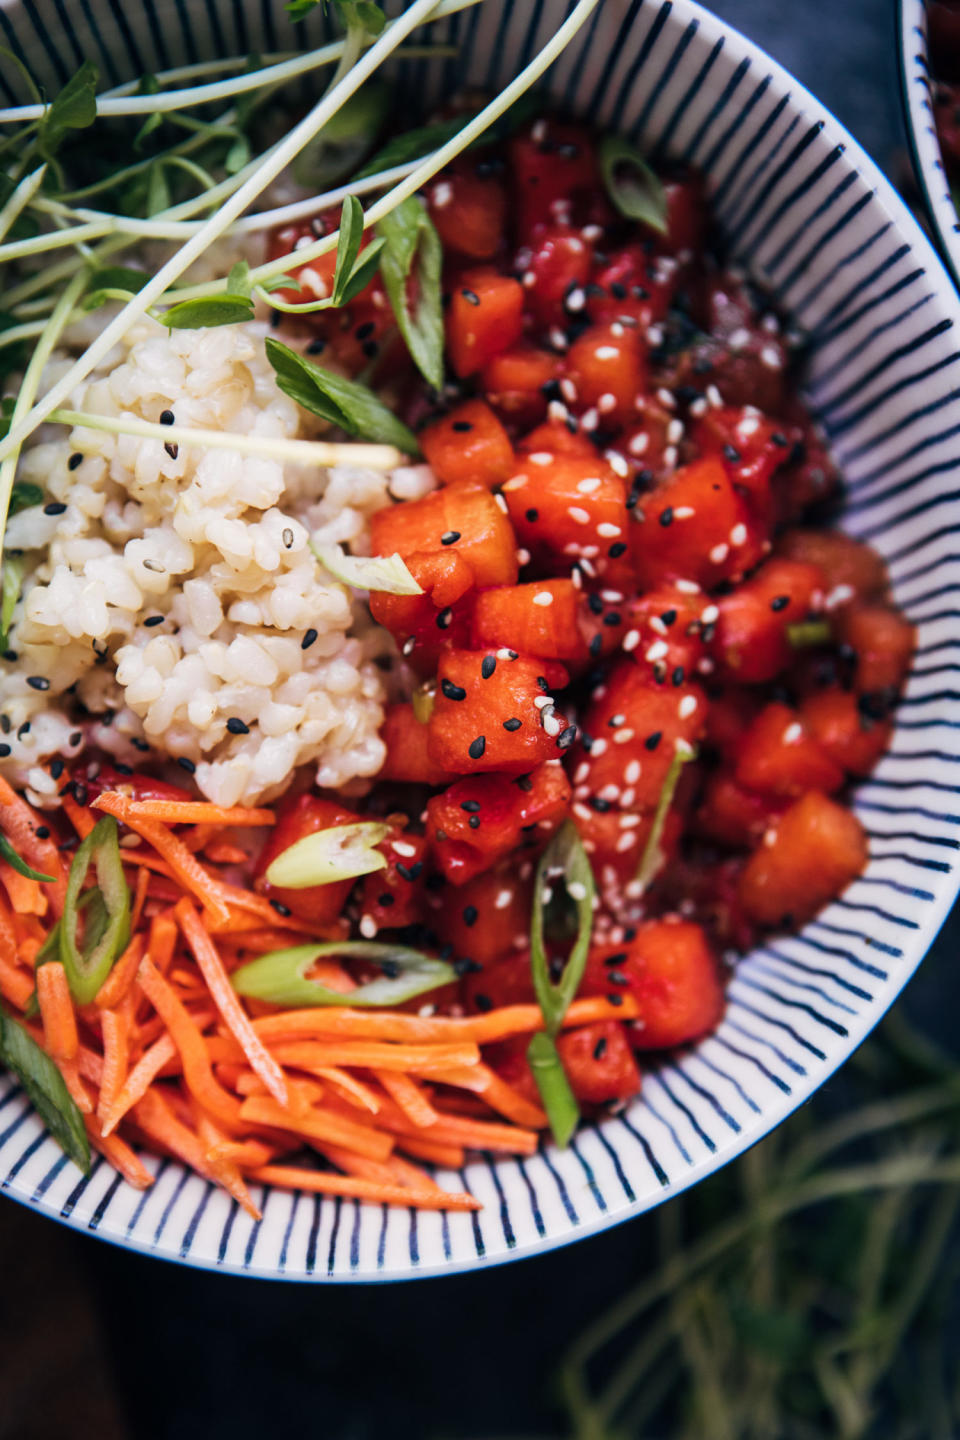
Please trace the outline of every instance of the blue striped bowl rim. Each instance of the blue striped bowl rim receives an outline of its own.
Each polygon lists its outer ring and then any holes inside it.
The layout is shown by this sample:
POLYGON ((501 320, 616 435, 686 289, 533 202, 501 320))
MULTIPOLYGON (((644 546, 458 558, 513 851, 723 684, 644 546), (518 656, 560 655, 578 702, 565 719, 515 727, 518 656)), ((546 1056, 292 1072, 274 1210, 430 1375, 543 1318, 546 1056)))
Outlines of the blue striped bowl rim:
MULTIPOLYGON (((455 1273, 542 1252, 636 1216, 730 1162, 810 1097, 870 1032, 922 959, 956 898, 960 803, 948 809, 947 797, 960 795, 960 687, 960 543, 960 387, 956 386, 960 303, 928 240, 879 170, 827 110, 766 54, 691 0, 604 0, 549 78, 558 103, 603 125, 615 125, 656 153, 694 161, 705 173, 733 252, 803 322, 811 337, 809 393, 850 481, 844 528, 875 543, 887 557, 897 599, 919 628, 919 645, 889 754, 856 792, 855 806, 870 835, 871 859, 867 872, 798 935, 771 939, 737 965, 726 1018, 715 1035, 651 1068, 641 1097, 621 1114, 583 1128, 566 1152, 547 1146, 526 1160, 479 1157, 462 1173, 438 1172, 443 1183, 471 1188, 485 1204, 477 1216, 428 1214, 266 1190, 263 1223, 256 1228, 225 1195, 172 1162, 146 1157, 157 1182, 144 1196, 129 1190, 101 1160, 85 1180, 59 1153, 11 1081, 0 1078, 0 1190, 54 1218, 140 1252, 225 1272, 295 1280, 373 1281, 455 1273)), ((98 57, 108 79, 126 78, 148 53, 164 66, 211 50, 298 48, 324 37, 321 16, 294 30, 271 0, 176 0, 159 12, 154 0, 3 0, 0 41, 21 52, 52 90, 85 51, 98 57)), ((458 60, 407 60, 396 66, 397 110, 415 110, 464 80, 487 87, 517 70, 572 8, 573 0, 531 0, 525 5, 490 4, 442 21, 437 38, 460 42, 458 60)))
POLYGON ((922 0, 898 0, 899 73, 907 133, 915 170, 933 226, 956 284, 960 287, 960 221, 944 166, 933 115, 931 74, 928 59, 926 8, 922 0))

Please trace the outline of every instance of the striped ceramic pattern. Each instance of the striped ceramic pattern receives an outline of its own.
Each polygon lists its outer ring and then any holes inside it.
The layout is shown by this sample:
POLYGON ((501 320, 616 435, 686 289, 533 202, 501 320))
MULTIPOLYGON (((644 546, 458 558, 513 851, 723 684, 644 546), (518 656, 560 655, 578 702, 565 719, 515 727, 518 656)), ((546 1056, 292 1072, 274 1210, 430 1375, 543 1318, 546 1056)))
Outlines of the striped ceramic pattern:
MULTIPOLYGON (((422 1214, 272 1191, 263 1196, 264 1221, 255 1227, 226 1196, 170 1162, 149 1160, 158 1182, 143 1196, 125 1187, 102 1161, 85 1181, 48 1140, 16 1088, 0 1089, 0 1175, 6 1192, 73 1225, 149 1253, 234 1272, 287 1278, 382 1279, 451 1272, 543 1250, 637 1214, 727 1162, 807 1099, 869 1032, 928 949, 955 896, 960 798, 960 733, 955 676, 960 668, 960 489, 957 300, 929 245, 884 178, 819 103, 760 51, 687 0, 604 0, 550 76, 552 95, 569 109, 634 136, 653 151, 687 160, 704 170, 733 249, 811 333, 811 393, 851 482, 845 525, 887 555, 898 600, 919 627, 920 641, 891 752, 857 794, 857 810, 869 831, 872 858, 867 873, 799 935, 772 940, 742 961, 731 984, 728 1014, 716 1035, 656 1066, 628 1111, 582 1130, 565 1153, 548 1146, 529 1160, 476 1160, 461 1174, 439 1173, 442 1182, 471 1189, 485 1204, 477 1216, 422 1214)), ((290 30, 276 4, 179 0, 159 11, 154 0, 24 0, 0 11, 1 42, 22 50, 52 86, 85 55, 96 56, 110 80, 212 51, 307 44, 319 31, 290 30)), ((554 30, 573 0, 532 0, 512 6, 489 0, 440 24, 438 36, 459 43, 460 60, 411 60, 398 68, 399 110, 462 83, 501 85, 554 30)))
POLYGON ((900 75, 907 127, 915 168, 936 233, 956 282, 960 285, 960 222, 943 163, 933 115, 931 71, 928 62, 926 12, 924 0, 898 0, 900 63, 900 75))

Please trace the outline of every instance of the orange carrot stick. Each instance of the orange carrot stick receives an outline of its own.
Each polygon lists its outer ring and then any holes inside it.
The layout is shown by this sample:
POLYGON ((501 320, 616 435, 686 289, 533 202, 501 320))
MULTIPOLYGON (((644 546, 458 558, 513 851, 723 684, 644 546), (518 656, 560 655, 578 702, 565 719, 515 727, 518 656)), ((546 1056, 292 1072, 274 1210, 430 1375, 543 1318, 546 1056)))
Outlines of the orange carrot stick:
POLYGON ((243 1181, 234 1179, 233 1171, 220 1166, 216 1174, 207 1161, 205 1147, 199 1136, 179 1119, 168 1099, 154 1088, 147 1091, 136 1107, 135 1116, 138 1127, 154 1142, 208 1179, 223 1186, 257 1220, 260 1216, 243 1181))
MULTIPOLYGON (((130 800, 123 796, 127 814, 135 819, 157 820, 167 824, 197 824, 241 827, 246 826, 267 826, 275 824, 276 817, 273 811, 265 808, 221 807, 209 802, 203 802, 151 799, 130 800)), ((113 813, 110 808, 110 797, 113 792, 105 791, 92 802, 93 807, 113 813)))
POLYGON ((41 873, 54 877, 53 883, 44 886, 54 916, 59 917, 62 912, 66 889, 66 873, 55 841, 51 837, 43 838, 36 833, 42 826, 42 820, 5 780, 0 777, 0 818, 3 830, 17 852, 28 864, 41 873))
POLYGON ((45 915, 49 906, 41 883, 22 875, 6 862, 0 861, 0 882, 6 891, 11 906, 16 913, 23 915, 45 915))
POLYGON ((61 803, 64 810, 81 840, 85 838, 90 833, 97 823, 95 818, 86 807, 80 805, 66 790, 61 797, 61 803))
POLYGON ((397 1184, 397 1177, 390 1168, 390 1156, 386 1162, 373 1160, 332 1144, 322 1144, 315 1141, 314 1148, 347 1174, 386 1184, 397 1184))
POLYGON ((372 1089, 363 1082, 339 1067, 325 1067, 318 1067, 314 1073, 344 1094, 363 1109, 375 1114, 379 1111, 380 1103, 372 1089))
POLYGON ((128 1144, 120 1137, 116 1135, 104 1136, 96 1117, 92 1115, 84 1116, 84 1121, 91 1144, 106 1158, 131 1186, 138 1190, 148 1189, 154 1182, 154 1177, 146 1168, 128 1144))
POLYGON ((34 982, 28 972, 9 960, 0 953, 0 995, 19 1010, 24 1012, 33 995, 35 987, 34 982))
POLYGON ((158 913, 152 920, 147 945, 147 951, 152 962, 162 974, 166 974, 171 964, 176 947, 178 932, 173 910, 158 913))
POLYGON ((482 1097, 490 1107, 519 1125, 537 1129, 544 1128, 548 1122, 545 1112, 537 1105, 529 1100, 485 1064, 436 1073, 433 1078, 445 1084, 470 1091, 482 1097))
POLYGON ((143 952, 143 937, 135 934, 123 953, 113 966, 95 998, 95 1005, 102 1010, 113 1009, 124 999, 134 982, 143 952))
POLYGON ((471 1211, 482 1208, 472 1195, 429 1190, 417 1191, 398 1184, 391 1186, 360 1178, 337 1175, 327 1172, 303 1170, 292 1166, 269 1165, 249 1172, 248 1179, 282 1188, 306 1190, 315 1193, 340 1195, 379 1203, 433 1210, 471 1211))
POLYGON ((394 1152, 389 1158, 386 1164, 394 1179, 409 1188, 442 1192, 442 1188, 426 1170, 394 1152))
POLYGON ((129 1073, 109 1113, 102 1120, 103 1135, 109 1135, 129 1111, 141 1100, 164 1067, 178 1053, 173 1038, 165 1032, 145 1053, 129 1073))
POLYGON ((462 1168, 466 1159, 463 1147, 430 1139, 404 1135, 397 1137, 397 1146, 406 1153, 433 1164, 453 1169, 462 1168))
POLYGON ((114 791, 104 791, 97 799, 97 807, 126 824, 148 842, 169 867, 184 888, 197 897, 212 917, 218 920, 229 919, 229 912, 221 883, 213 877, 180 840, 164 825, 158 821, 138 816, 132 809, 134 802, 114 791))
POLYGON ((240 1108, 242 1120, 292 1131, 308 1140, 317 1140, 339 1144, 374 1159, 385 1160, 393 1148, 393 1141, 390 1136, 350 1121, 330 1111, 316 1109, 304 1114, 292 1114, 267 1097, 252 1097, 245 1100, 240 1108))
MULTIPOLYGON (((265 1040, 272 1041, 311 1037, 346 1036, 378 1040, 429 1044, 434 1042, 487 1044, 517 1034, 531 1034, 544 1028, 543 1017, 538 1005, 520 1004, 496 1009, 484 1015, 460 1018, 439 1017, 425 1018, 404 1013, 321 1006, 281 1012, 253 1020, 254 1029, 265 1040)), ((573 1001, 563 1021, 565 1028, 606 1019, 635 1019, 640 1011, 632 996, 624 996, 622 1006, 616 1007, 605 997, 590 997, 573 1001)))
POLYGON ((115 1105, 127 1076, 129 1056, 130 998, 120 1008, 103 1010, 101 1014, 101 1029, 103 1049, 103 1068, 97 1108, 97 1117, 102 1124, 115 1105))
POLYGON ((238 1202, 255 1221, 259 1221, 262 1215, 250 1196, 236 1161, 223 1153, 223 1146, 227 1138, 207 1115, 201 1112, 196 1115, 197 1130, 204 1149, 204 1160, 209 1172, 238 1202))
POLYGON ((57 1064, 67 1089, 81 1113, 85 1116, 93 1114, 93 1103, 80 1075, 80 1067, 77 1059, 71 1060, 59 1060, 57 1064))
POLYGON ((376 1078, 407 1118, 420 1127, 431 1127, 441 1118, 422 1091, 407 1074, 386 1070, 377 1070, 373 1072, 376 1078))
POLYGON ((204 1038, 186 1009, 168 983, 146 956, 138 969, 138 981, 148 999, 163 1020, 181 1056, 186 1083, 192 1095, 213 1117, 232 1126, 238 1122, 240 1109, 237 1100, 221 1087, 214 1077, 204 1038))
POLYGON ((216 948, 197 913, 186 899, 176 906, 175 915, 203 976, 211 996, 229 1030, 240 1046, 251 1067, 261 1078, 269 1091, 280 1105, 287 1105, 288 1091, 283 1071, 256 1034, 230 981, 216 948))
POLYGON ((36 974, 37 995, 44 1032, 45 1048, 52 1058, 58 1061, 73 1061, 77 1054, 79 1041, 74 1007, 64 966, 59 962, 50 962, 40 967, 36 974))
POLYGON ((132 933, 136 933, 140 924, 151 878, 150 872, 142 866, 137 872, 134 900, 131 913, 130 928, 132 933))

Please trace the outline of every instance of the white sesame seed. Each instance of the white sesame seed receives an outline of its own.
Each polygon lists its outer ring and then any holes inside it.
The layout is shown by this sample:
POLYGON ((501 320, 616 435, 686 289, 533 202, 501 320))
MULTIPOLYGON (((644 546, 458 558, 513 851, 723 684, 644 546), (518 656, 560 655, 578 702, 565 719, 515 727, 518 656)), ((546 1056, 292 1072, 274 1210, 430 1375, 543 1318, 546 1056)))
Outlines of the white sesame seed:
POLYGON ((581 784, 589 778, 590 767, 588 762, 582 761, 578 766, 573 777, 575 786, 581 784))
POLYGON ((602 589, 600 593, 605 603, 612 604, 617 604, 623 601, 625 597, 623 593, 617 590, 611 589, 602 589))
POLYGON ((410 655, 413 651, 416 645, 416 638, 412 636, 403 642, 402 651, 403 655, 406 656, 410 655))
POLYGON ((681 719, 689 718, 698 709, 698 702, 696 697, 692 695, 688 695, 683 698, 680 703, 678 708, 678 712, 681 719))
POLYGON ((640 825, 641 819, 640 815, 630 814, 622 814, 619 819, 619 827, 622 829, 633 829, 640 825))
POLYGON ((764 846, 771 847, 776 843, 777 835, 776 829, 770 828, 764 833, 762 842, 764 846))
POLYGON ((504 514, 508 514, 508 507, 503 495, 498 493, 493 496, 498 507, 504 514))
POLYGON ((606 738, 600 737, 594 740, 590 752, 592 758, 597 758, 603 755, 606 751, 608 747, 608 743, 606 738))
POLYGON ((610 522, 603 522, 598 525, 597 530, 598 535, 604 538, 615 538, 621 534, 621 527, 617 526, 610 522))
POLYGON ((579 567, 573 566, 571 574, 571 579, 575 589, 579 590, 582 589, 582 576, 579 567))
POLYGON ((589 477, 578 482, 577 487, 578 492, 586 494, 592 493, 601 487, 603 481, 598 477, 589 477))
POLYGON ((614 783, 609 783, 598 793, 598 798, 612 803, 618 799, 620 794, 619 788, 614 783))
POLYGON ((548 466, 553 463, 554 455, 550 452, 535 452, 527 456, 528 462, 538 466, 548 466))
POLYGON ((398 840, 392 840, 391 845, 395 853, 405 858, 413 858, 416 854, 416 847, 404 841, 398 840))
POLYGON ((599 397, 597 404, 597 409, 600 414, 607 414, 616 409, 617 403, 617 398, 612 392, 606 392, 599 397))
POLYGON ((604 233, 602 227, 598 225, 592 224, 584 226, 581 230, 581 236, 590 243, 594 243, 602 238, 604 233))
POLYGON ((587 891, 582 882, 576 881, 572 881, 567 884, 567 892, 574 901, 582 901, 586 899, 587 895, 587 891))
POLYGON ((735 547, 743 546, 747 539, 747 528, 743 523, 739 523, 730 531, 730 543, 735 547))
POLYGON ((533 603, 538 606, 546 607, 552 604, 554 597, 551 592, 546 591, 538 592, 533 598, 533 603))
POLYGON ((720 543, 712 548, 709 552, 709 558, 712 563, 717 564, 722 564, 726 559, 729 553, 729 546, 725 543, 720 543))
MULTIPOLYGON (((584 247, 582 240, 577 237, 569 237, 566 242, 567 249, 574 253, 583 253, 584 247)), ((565 211, 569 211, 570 207, 570 203, 567 199, 560 202, 554 202, 554 204, 560 203, 565 211)))
POLYGON ((538 145, 542 144, 546 137, 547 131, 546 120, 540 119, 536 121, 531 130, 531 137, 534 143, 538 145))
POLYGON ((590 407, 581 417, 581 424, 584 429, 588 430, 592 430, 596 429, 599 423, 599 411, 594 407, 590 407))
POLYGON ((619 358, 621 352, 618 347, 605 345, 597 347, 594 353, 595 358, 606 361, 619 358))
POLYGON ((509 889, 503 889, 497 893, 494 904, 496 909, 500 910, 508 907, 512 900, 514 892, 509 889))
POLYGON ((552 706, 554 702, 550 696, 542 694, 535 697, 533 703, 539 709, 546 708, 552 706))
POLYGON ((666 437, 669 444, 676 444, 683 438, 684 428, 682 421, 678 419, 674 419, 669 422, 666 432, 666 437))
POLYGON ((694 507, 687 506, 673 507, 673 516, 674 520, 681 520, 693 517, 696 513, 694 507))
POLYGON ((673 469, 677 466, 678 454, 677 447, 673 446, 666 446, 663 455, 664 464, 667 469, 673 469))
POLYGON ((635 831, 624 831, 618 838, 615 848, 618 853, 624 853, 636 845, 638 837, 635 831))
POLYGON ((750 332, 744 327, 738 327, 730 336, 727 343, 729 349, 735 352, 741 351, 749 345, 750 341, 750 332))
POLYGON ((592 819, 593 813, 589 808, 581 803, 575 803, 572 807, 572 813, 578 818, 587 821, 592 819))
POLYGON ((552 327, 549 331, 549 338, 551 346, 556 350, 562 351, 568 349, 568 343, 564 331, 558 327, 552 327))
POLYGON ((574 403, 577 399, 578 393, 577 388, 573 380, 568 377, 565 377, 559 381, 562 396, 568 403, 574 403))
POLYGON ((503 660, 512 660, 517 658, 515 653, 509 647, 501 647, 496 652, 496 658, 503 660))
POLYGON ((533 288, 536 283, 537 278, 535 272, 529 270, 522 273, 521 283, 524 288, 533 288))
POLYGON ((682 593, 689 594, 695 594, 700 593, 700 586, 695 582, 685 579, 680 579, 675 582, 675 588, 682 593))
POLYGON ((528 477, 524 474, 519 474, 505 481, 502 489, 507 492, 512 492, 526 486, 528 482, 528 477))
POLYGON ((420 1018, 432 1018, 436 1013, 436 1004, 427 1003, 420 1007, 417 1013, 420 1018))
POLYGON ((634 731, 628 727, 627 728, 619 729, 614 732, 613 737, 614 743, 619 744, 627 743, 634 738, 634 731))
POLYGON ((645 659, 652 664, 668 655, 668 645, 664 640, 658 639, 651 644, 645 653, 645 659))
POLYGON ((668 628, 663 620, 660 616, 655 615, 650 618, 649 623, 650 629, 660 636, 666 636, 668 633, 668 628))
POLYGON ((366 914, 361 917, 359 924, 359 929, 361 934, 364 938, 371 939, 376 936, 378 927, 372 915, 366 914))
POLYGON ((565 308, 569 311, 575 313, 581 311, 585 307, 586 299, 585 293, 582 288, 577 287, 566 297, 565 304, 565 308))
POLYGON ((794 722, 787 727, 783 733, 783 743, 788 744, 797 744, 803 737, 803 725, 799 722, 794 722))
POLYGON ((760 353, 761 363, 767 368, 774 370, 780 370, 782 367, 782 359, 779 351, 774 346, 764 346, 760 353))
POLYGON ((434 185, 431 196, 433 206, 436 208, 444 208, 449 205, 453 197, 453 188, 449 181, 441 180, 434 185))
POLYGON ((698 672, 707 675, 712 674, 716 668, 714 662, 710 657, 704 656, 699 659, 697 663, 698 672))
POLYGON ((635 797, 635 791, 631 786, 621 792, 620 803, 624 806, 628 807, 633 804, 635 797))
POLYGON ((761 327, 767 334, 778 334, 780 330, 780 323, 778 317, 770 311, 761 318, 761 327))
POLYGON ((589 578, 593 578, 596 573, 595 568, 588 562, 599 555, 599 547, 591 545, 582 547, 581 552, 581 565, 584 572, 589 578))
POLYGON ((618 452, 612 450, 608 450, 604 453, 604 457, 612 470, 621 478, 625 478, 629 473, 629 467, 626 461, 618 452))
POLYGON ((590 517, 589 513, 581 507, 573 506, 568 508, 567 512, 570 518, 579 524, 585 524, 589 523, 590 517))
POLYGON ((722 408, 723 404, 723 400, 720 392, 716 385, 712 384, 707 387, 705 394, 709 405, 711 408, 722 408))
POLYGON ((645 432, 640 432, 632 437, 628 443, 627 447, 631 455, 638 457, 642 456, 648 449, 650 436, 645 432))
POLYGON ((630 784, 634 784, 639 780, 641 773, 641 765, 639 760, 633 759, 627 766, 624 773, 625 780, 630 784))
POLYGON ((747 415, 739 424, 737 428, 737 434, 740 439, 748 439, 754 435, 760 428, 760 422, 756 415, 747 415))
POLYGON ((622 649, 627 652, 633 651, 639 643, 640 639, 640 632, 634 629, 629 631, 624 637, 622 643, 622 649))
POLYGON ((517 559, 518 565, 522 567, 530 563, 531 557, 530 551, 523 547, 517 549, 517 559))
POLYGON ((662 326, 658 324, 652 324, 647 328, 646 335, 646 340, 650 347, 655 349, 662 345, 665 337, 665 334, 662 326))
POLYGON ((690 403, 689 408, 690 414, 696 418, 701 418, 707 413, 708 407, 708 402, 703 396, 690 403))
POLYGON ((676 410, 676 403, 674 395, 666 387, 661 387, 656 392, 656 398, 663 407, 671 411, 676 410))
POLYGON ((841 584, 834 587, 825 597, 824 606, 829 611, 842 605, 854 597, 855 591, 850 585, 841 584))
POLYGON ((569 411, 562 401, 556 400, 551 400, 548 405, 548 419, 553 422, 558 423, 564 423, 569 417, 569 411))

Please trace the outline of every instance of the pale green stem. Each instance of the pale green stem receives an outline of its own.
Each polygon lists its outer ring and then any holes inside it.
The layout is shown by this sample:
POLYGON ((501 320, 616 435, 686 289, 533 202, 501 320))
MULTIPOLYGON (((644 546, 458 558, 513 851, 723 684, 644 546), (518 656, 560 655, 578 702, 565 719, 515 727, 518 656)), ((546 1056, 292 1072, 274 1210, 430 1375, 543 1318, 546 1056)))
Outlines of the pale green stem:
POLYGON ((404 463, 404 458, 398 450, 388 445, 328 442, 252 436, 229 432, 154 423, 131 417, 111 417, 65 409, 55 409, 47 417, 50 422, 91 430, 155 440, 174 445, 195 445, 303 464, 327 466, 348 464, 387 472, 404 463))
MULTIPOLYGON (((307 115, 250 177, 175 255, 171 257, 106 327, 59 381, 22 421, 13 427, 0 445, 0 459, 14 451, 97 365, 134 322, 159 300, 173 283, 229 226, 322 128, 350 96, 355 93, 397 46, 436 6, 439 0, 416 0, 396 22, 307 115)), ((580 0, 593 7, 597 0, 580 0)))
POLYGON ((44 163, 24 178, 14 190, 0 211, 0 239, 5 236, 25 207, 31 202, 43 180, 48 166, 44 163))

